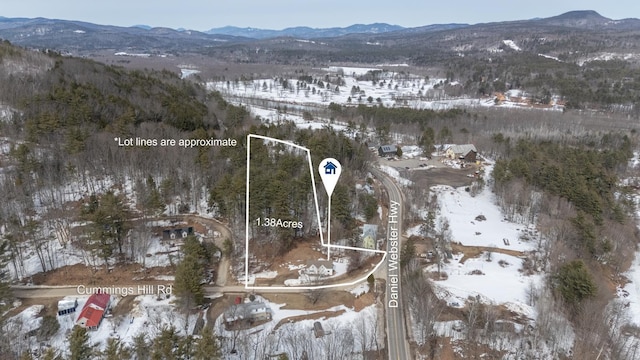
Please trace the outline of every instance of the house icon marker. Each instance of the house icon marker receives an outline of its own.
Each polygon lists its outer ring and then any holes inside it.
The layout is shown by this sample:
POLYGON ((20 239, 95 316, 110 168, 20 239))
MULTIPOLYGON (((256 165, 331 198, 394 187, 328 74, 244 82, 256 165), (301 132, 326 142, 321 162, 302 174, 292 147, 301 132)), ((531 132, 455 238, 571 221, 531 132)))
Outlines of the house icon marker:
POLYGON ((335 175, 336 173, 337 166, 331 162, 327 162, 324 166, 325 172, 325 174, 330 175, 335 175))

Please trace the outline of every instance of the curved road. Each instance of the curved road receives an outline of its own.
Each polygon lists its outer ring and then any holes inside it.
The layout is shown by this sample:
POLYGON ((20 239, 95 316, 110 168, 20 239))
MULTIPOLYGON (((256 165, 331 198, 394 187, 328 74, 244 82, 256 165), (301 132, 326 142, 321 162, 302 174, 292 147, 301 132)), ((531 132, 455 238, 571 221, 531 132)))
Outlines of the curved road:
MULTIPOLYGON (((400 297, 397 307, 392 308, 388 307, 390 289, 385 290, 386 324, 389 360, 407 360, 412 359, 408 341, 405 318, 403 309, 400 274, 398 270, 398 293, 400 297)), ((77 284, 67 286, 12 286, 13 294, 19 298, 60 298, 66 296, 78 296, 77 284)), ((403 196, 399 187, 392 179, 377 168, 372 168, 371 171, 376 178, 378 178, 387 191, 390 203, 394 201, 398 203, 398 223, 396 227, 398 234, 402 234, 402 212, 404 204, 403 196)), ((225 293, 231 293, 248 292, 243 286, 205 286, 205 296, 214 296, 225 293)), ((220 267, 218 285, 226 285, 226 272, 228 268, 228 262, 223 261, 220 267)), ((260 290, 257 292, 270 293, 301 292, 293 286, 291 289, 265 290, 260 290)), ((217 222, 218 228, 225 235, 230 236, 230 231, 225 225, 217 222)), ((386 271, 387 287, 390 283, 389 271, 386 271)), ((387 226, 387 239, 389 239, 389 233, 391 226, 387 226)), ((401 241, 401 235, 397 238, 401 241)), ((386 245, 389 246, 389 240, 386 245)))
MULTIPOLYGON (((389 297, 390 271, 387 271, 387 288, 385 292, 386 320, 386 324, 389 360, 408 360, 412 358, 407 338, 405 324, 406 324, 404 315, 401 286, 401 271, 398 270, 398 293, 400 298, 397 307, 392 308, 388 307, 389 301, 389 297)), ((395 182, 388 176, 380 170, 372 167, 371 171, 374 176, 379 179, 387 191, 390 205, 392 201, 398 202, 398 223, 396 228, 399 235, 398 239, 401 245, 402 224, 404 201, 401 190, 395 182)), ((390 251, 390 234, 391 226, 387 226, 387 250, 390 251)), ((391 256, 387 256, 388 262, 391 256)))

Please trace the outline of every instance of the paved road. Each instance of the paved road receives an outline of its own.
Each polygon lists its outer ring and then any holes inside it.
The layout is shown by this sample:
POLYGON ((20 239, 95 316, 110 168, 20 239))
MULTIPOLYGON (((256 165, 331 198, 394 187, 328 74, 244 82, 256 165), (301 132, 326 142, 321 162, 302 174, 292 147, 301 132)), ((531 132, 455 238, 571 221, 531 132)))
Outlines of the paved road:
MULTIPOLYGON (((402 301, 401 280, 399 269, 396 273, 398 277, 398 292, 400 296, 397 307, 388 307, 390 297, 389 284, 391 283, 390 276, 393 271, 387 271, 387 291, 385 291, 386 316, 386 320, 389 360, 407 360, 412 359, 412 357, 406 335, 405 320, 402 301)), ((378 169, 372 169, 373 175, 381 181, 382 185, 386 188, 389 198, 390 204, 393 200, 398 203, 398 223, 396 227, 398 234, 402 233, 402 212, 404 204, 402 193, 397 184, 388 176, 378 169)), ((389 247, 390 241, 388 241, 390 237, 391 226, 387 226, 387 246, 389 247)), ((400 234, 397 239, 400 241, 401 237, 400 234)), ((390 255, 386 258, 390 260, 390 255)))
POLYGON ((14 296, 18 298, 61 298, 67 296, 73 296, 78 294, 77 286, 11 286, 12 291, 14 296))
MULTIPOLYGON (((58 286, 42 286, 37 285, 33 286, 11 286, 12 290, 15 297, 20 298, 61 298, 67 296, 81 296, 78 291, 78 285, 58 286)), ((260 290, 245 289, 244 285, 230 285, 225 287, 215 286, 204 286, 204 292, 206 297, 216 297, 222 294, 229 293, 243 293, 247 292, 264 293, 303 293, 307 291, 293 287, 286 289, 258 289, 260 290)), ((123 285, 123 287, 127 287, 132 286, 134 289, 139 285, 123 285)), ((138 295, 134 293, 133 295, 138 295)))

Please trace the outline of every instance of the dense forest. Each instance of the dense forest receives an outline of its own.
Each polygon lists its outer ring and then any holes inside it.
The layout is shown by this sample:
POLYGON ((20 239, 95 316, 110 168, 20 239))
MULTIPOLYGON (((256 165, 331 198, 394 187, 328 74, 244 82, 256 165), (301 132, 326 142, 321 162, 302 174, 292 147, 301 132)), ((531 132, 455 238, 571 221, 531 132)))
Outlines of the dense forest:
MULTIPOLYGON (((607 133, 564 142, 538 140, 522 138, 513 142, 499 133, 494 135, 494 140, 501 148, 502 156, 496 163, 493 172, 493 188, 508 219, 517 220, 523 217, 537 222, 539 229, 550 242, 537 252, 536 257, 550 268, 546 288, 554 296, 551 300, 557 309, 563 309, 577 329, 587 328, 586 324, 592 321, 590 311, 605 308, 612 298, 611 289, 633 258, 633 252, 640 239, 635 223, 635 206, 632 189, 623 183, 619 177, 624 176, 634 146, 632 138, 623 133, 607 133)), ((604 343, 591 340, 591 336, 609 337, 614 330, 603 327, 588 327, 580 336, 575 347, 577 355, 591 353, 604 343)), ((622 342, 611 340, 613 351, 625 352, 622 342)), ((616 309, 608 307, 603 316, 614 316, 616 309)))
MULTIPOLYGON (((123 257, 123 234, 130 229, 124 226, 123 218, 140 215, 155 216, 163 212, 182 213, 193 211, 210 211, 229 220, 236 231, 244 224, 244 205, 246 162, 246 135, 252 133, 292 141, 310 149, 314 165, 327 156, 338 158, 347 170, 334 198, 334 210, 343 227, 354 227, 353 215, 358 203, 353 182, 366 171, 370 155, 366 147, 330 129, 315 132, 297 129, 294 124, 264 125, 253 119, 245 108, 230 104, 217 93, 208 93, 197 84, 182 80, 168 71, 131 70, 105 65, 88 60, 62 57, 55 53, 28 52, 4 43, 0 47, 3 64, 16 64, 17 71, 27 71, 19 77, 10 71, 11 67, 3 65, 1 102, 13 110, 11 117, 0 125, 9 149, 4 165, 12 165, 5 173, 1 185, 7 200, 0 217, 13 243, 20 243, 36 234, 43 238, 48 237, 47 227, 64 228, 62 233, 69 233, 70 224, 75 219, 83 219, 109 228, 109 235, 98 227, 94 236, 101 241, 90 241, 97 257, 107 260, 116 253, 123 257), (198 147, 193 149, 175 146, 141 146, 119 147, 114 138, 136 137, 150 139, 192 139, 233 138, 237 140, 237 147, 198 147), (132 193, 110 193, 111 186, 132 184, 132 193), (70 206, 70 201, 80 201, 84 207, 70 206), (208 208, 201 208, 202 198, 208 202, 208 208), (131 198, 135 198, 134 208, 128 209, 131 198), (110 218, 108 226, 102 223, 110 218)), ((273 214, 308 213, 312 202, 310 181, 308 177, 295 183, 296 160, 285 152, 264 152, 257 146, 253 155, 265 161, 255 161, 252 175, 257 188, 274 190, 256 192, 257 208, 262 216, 273 214), (275 165, 282 171, 266 180, 263 175, 275 165)), ((43 254, 43 271, 56 266, 47 263, 43 254)), ((13 259, 19 258, 19 246, 15 245, 13 259)))
POLYGON ((455 58, 447 67, 450 72, 463 83, 466 93, 471 94, 489 95, 495 92, 502 92, 512 89, 523 89, 531 96, 534 103, 541 104, 549 104, 552 100, 552 94, 559 95, 564 102, 567 109, 578 109, 593 108, 603 110, 630 110, 633 105, 637 112, 640 89, 640 68, 627 60, 590 61, 579 65, 575 63, 552 59, 529 53, 512 53, 505 56, 476 58, 455 58))
MULTIPOLYGON (((228 222, 234 233, 243 233, 244 221, 247 134, 258 134, 294 142, 310 149, 315 167, 324 157, 336 157, 346 167, 332 202, 338 228, 352 232, 356 225, 355 217, 366 202, 371 209, 371 199, 355 193, 355 180, 365 176, 371 154, 365 146, 329 128, 319 131, 297 129, 293 123, 263 125, 243 107, 230 104, 217 93, 208 93, 201 85, 183 80, 169 71, 131 70, 83 59, 64 57, 54 52, 26 51, 4 42, 0 45, 0 105, 7 110, 0 124, 0 131, 5 150, 0 159, 3 169, 0 186, 5 197, 0 212, 2 233, 0 261, 13 270, 13 277, 26 273, 23 263, 30 249, 34 249, 44 272, 58 267, 52 251, 70 244, 87 253, 95 262, 108 268, 115 263, 137 261, 142 257, 133 238, 144 237, 133 220, 189 212, 209 213, 228 222), (119 146, 117 139, 235 139, 238 145, 226 147, 203 146, 192 148, 176 146, 119 146)), ((289 152, 253 144, 252 182, 259 191, 252 192, 257 216, 302 217, 306 233, 316 226, 307 160, 289 152), (274 175, 270 171, 275 165, 280 169, 274 175)), ((176 277, 197 282, 185 281, 185 289, 175 289, 192 303, 201 303, 200 268, 178 265, 176 277)), ((274 248, 279 253, 289 250, 296 232, 284 231, 270 237, 259 228, 261 235, 278 244, 274 248)), ((166 340, 180 347, 183 340, 168 332, 144 346, 157 346, 166 340)), ((5 285, 11 273, 3 272, 0 293, 4 307, 11 295, 5 285)), ((200 255, 189 255, 193 260, 179 264, 194 264, 207 260, 200 255)), ((85 351, 84 335, 77 333, 80 352, 85 351)), ((243 240, 233 248, 242 255, 243 240)), ((127 354, 127 349, 117 345, 116 353, 127 354)), ((322 213, 326 208, 326 198, 321 196, 322 213)), ((1 343, 0 354, 9 344, 1 343)))

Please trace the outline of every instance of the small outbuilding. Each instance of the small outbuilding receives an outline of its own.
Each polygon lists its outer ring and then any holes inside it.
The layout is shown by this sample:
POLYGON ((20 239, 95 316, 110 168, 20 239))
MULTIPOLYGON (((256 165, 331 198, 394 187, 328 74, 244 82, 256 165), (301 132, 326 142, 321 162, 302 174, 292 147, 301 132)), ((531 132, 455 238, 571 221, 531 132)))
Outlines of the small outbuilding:
POLYGON ((78 305, 78 300, 76 299, 65 299, 58 301, 58 311, 57 309, 58 316, 60 316, 76 312, 78 305))
POLYGON ((316 338, 323 337, 325 334, 325 332, 320 322, 316 321, 313 326, 314 333, 316 338))

